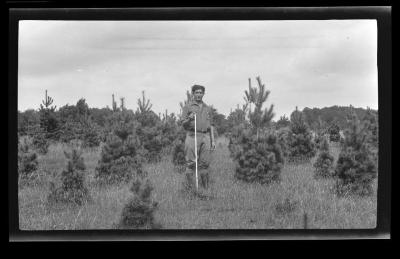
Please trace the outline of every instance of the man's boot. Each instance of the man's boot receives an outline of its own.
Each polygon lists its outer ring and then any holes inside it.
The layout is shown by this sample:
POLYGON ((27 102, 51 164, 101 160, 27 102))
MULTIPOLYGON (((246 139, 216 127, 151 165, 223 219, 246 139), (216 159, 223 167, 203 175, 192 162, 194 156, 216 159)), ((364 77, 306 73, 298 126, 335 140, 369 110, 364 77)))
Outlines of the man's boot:
POLYGON ((202 187, 205 188, 206 188, 206 181, 205 174, 201 173, 203 174, 200 174, 200 179, 201 181, 200 182, 202 187))
POLYGON ((185 186, 187 191, 193 191, 195 187, 194 185, 193 174, 192 172, 188 171, 187 170, 185 175, 186 177, 186 181, 185 186))
POLYGON ((207 172, 204 176, 205 180, 204 188, 207 189, 209 188, 209 175, 207 172))

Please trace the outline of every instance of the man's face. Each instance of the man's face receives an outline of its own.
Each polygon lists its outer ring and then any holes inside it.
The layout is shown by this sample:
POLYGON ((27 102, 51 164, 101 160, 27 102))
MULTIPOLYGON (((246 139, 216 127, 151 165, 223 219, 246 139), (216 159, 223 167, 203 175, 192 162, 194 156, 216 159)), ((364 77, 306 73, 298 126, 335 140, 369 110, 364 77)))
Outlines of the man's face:
POLYGON ((200 89, 196 89, 198 90, 195 90, 193 94, 194 96, 194 100, 199 102, 200 100, 201 102, 204 95, 203 91, 200 89))

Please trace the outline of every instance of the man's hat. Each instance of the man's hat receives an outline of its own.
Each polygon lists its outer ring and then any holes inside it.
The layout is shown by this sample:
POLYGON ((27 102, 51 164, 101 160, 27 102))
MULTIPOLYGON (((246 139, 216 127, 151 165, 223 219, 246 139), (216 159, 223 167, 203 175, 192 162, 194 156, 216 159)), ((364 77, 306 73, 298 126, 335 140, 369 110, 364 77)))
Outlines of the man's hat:
POLYGON ((200 85, 193 85, 191 89, 192 89, 192 93, 199 89, 201 89, 204 94, 205 90, 205 87, 200 85))

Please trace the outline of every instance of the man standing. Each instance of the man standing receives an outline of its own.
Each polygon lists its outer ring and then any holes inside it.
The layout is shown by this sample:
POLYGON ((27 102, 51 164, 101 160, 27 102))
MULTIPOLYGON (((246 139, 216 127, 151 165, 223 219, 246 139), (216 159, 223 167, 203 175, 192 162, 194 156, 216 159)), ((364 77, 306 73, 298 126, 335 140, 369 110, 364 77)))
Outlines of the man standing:
POLYGON ((201 191, 209 189, 209 169, 211 157, 211 150, 215 150, 214 129, 212 123, 211 112, 211 108, 202 101, 205 91, 205 87, 200 85, 193 85, 191 90, 193 96, 193 100, 189 101, 183 109, 181 122, 183 127, 186 131, 185 148, 186 170, 185 172, 186 178, 186 188, 190 191, 201 195, 201 191), (197 138, 197 158, 199 182, 199 189, 201 188, 200 192, 196 192, 195 179, 195 164, 196 160, 195 149, 195 133, 194 114, 196 114, 197 138))

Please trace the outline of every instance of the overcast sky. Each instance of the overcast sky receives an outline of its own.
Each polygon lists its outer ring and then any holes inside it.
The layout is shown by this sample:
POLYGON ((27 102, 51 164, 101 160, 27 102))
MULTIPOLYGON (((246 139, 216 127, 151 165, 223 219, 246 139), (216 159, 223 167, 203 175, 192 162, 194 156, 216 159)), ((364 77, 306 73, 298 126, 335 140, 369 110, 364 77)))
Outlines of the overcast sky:
POLYGON ((205 103, 213 105, 220 112, 226 115, 238 104, 243 104, 244 90, 248 89, 248 78, 252 79, 253 86, 256 86, 256 76, 260 76, 266 87, 271 93, 265 105, 275 104, 275 121, 283 114, 290 115, 297 105, 301 110, 305 107, 325 107, 334 105, 378 108, 377 57, 377 26, 375 20, 322 20, 318 21, 21 21, 19 25, 19 51, 18 110, 23 111, 29 108, 38 109, 46 89, 57 107, 67 104, 75 104, 81 98, 85 98, 90 107, 101 107, 111 106, 111 94, 115 94, 119 106, 119 97, 125 97, 126 108, 135 110, 143 89, 151 102, 156 113, 166 111, 179 113, 179 103, 185 99, 187 90, 194 84, 200 84, 206 87, 205 103))

